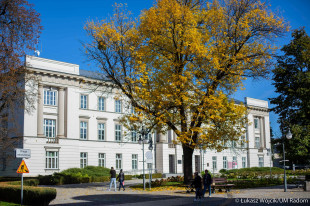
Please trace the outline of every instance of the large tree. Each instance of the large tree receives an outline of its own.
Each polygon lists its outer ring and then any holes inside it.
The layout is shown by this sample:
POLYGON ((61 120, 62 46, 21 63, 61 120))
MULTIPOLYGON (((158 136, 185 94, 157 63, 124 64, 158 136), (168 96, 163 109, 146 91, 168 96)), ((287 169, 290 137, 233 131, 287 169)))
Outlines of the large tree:
MULTIPOLYGON (((110 20, 88 22, 85 27, 92 41, 85 45, 88 58, 95 61, 107 77, 130 102, 136 110, 138 117, 143 117, 156 123, 159 129, 171 129, 176 133, 178 142, 182 144, 184 156, 184 176, 185 182, 192 178, 192 155, 195 148, 200 146, 221 151, 225 142, 236 140, 242 135, 246 121, 246 108, 242 105, 237 105, 227 97, 239 88, 246 77, 256 77, 265 75, 275 48, 272 45, 271 40, 280 35, 286 30, 283 20, 267 10, 267 5, 257 0, 238 0, 216 1, 210 3, 199 0, 158 0, 151 8, 142 12, 139 20, 132 20, 125 9, 120 5, 116 5, 115 14, 110 20)), ((133 114, 131 120, 137 119, 133 114)))
POLYGON ((271 103, 276 105, 273 109, 279 116, 279 121, 282 134, 282 142, 285 142, 287 157, 291 162, 300 164, 309 163, 310 159, 310 73, 309 69, 310 63, 310 38, 303 28, 293 31, 292 36, 293 38, 290 43, 282 48, 283 55, 278 57, 277 62, 277 66, 273 71, 273 80, 276 91, 279 95, 275 98, 271 98, 271 103), (285 136, 290 130, 294 136, 291 140, 286 140, 285 136))
POLYGON ((0 0, 0 143, 1 151, 0 156, 4 155, 4 148, 12 147, 12 138, 8 139, 7 136, 8 132, 15 132, 13 131, 8 131, 8 122, 12 122, 16 119, 7 119, 10 117, 14 117, 13 112, 20 108, 28 109, 29 107, 25 108, 24 105, 31 105, 34 101, 31 95, 25 95, 25 89, 22 85, 27 81, 24 65, 24 56, 27 51, 34 51, 36 43, 37 43, 41 29, 39 15, 26 0, 0 0))

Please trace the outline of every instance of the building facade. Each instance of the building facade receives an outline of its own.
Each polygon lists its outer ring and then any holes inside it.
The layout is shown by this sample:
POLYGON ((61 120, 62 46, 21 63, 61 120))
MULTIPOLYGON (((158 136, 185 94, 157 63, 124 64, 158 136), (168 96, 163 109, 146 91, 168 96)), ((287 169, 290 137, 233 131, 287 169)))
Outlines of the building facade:
MULTIPOLYGON (((31 158, 25 160, 30 173, 24 176, 47 175, 70 168, 83 167, 90 165, 96 166, 113 167, 117 170, 122 169, 128 174, 137 174, 142 173, 143 163, 142 145, 138 144, 138 136, 134 133, 124 134, 125 129, 117 119, 127 111, 124 100, 117 99, 118 92, 112 89, 108 90, 100 87, 99 75, 80 69, 78 65, 31 56, 26 56, 26 68, 31 71, 36 80, 32 85, 25 84, 25 90, 35 90, 37 100, 34 105, 34 109, 30 112, 23 110, 18 112, 16 124, 9 126, 18 128, 20 141, 16 147, 31 150, 31 158)), ((246 143, 239 145, 232 143, 229 149, 219 152, 208 150, 195 150, 193 156, 193 171, 200 171, 207 169, 214 173, 218 173, 220 169, 227 169, 251 167, 265 167, 271 165, 269 115, 268 102, 246 97, 244 103, 248 109, 248 117, 250 124, 246 126, 246 134, 240 138, 246 139, 246 143)), ((183 173, 183 154, 181 145, 172 143, 176 136, 171 130, 164 134, 151 134, 147 137, 152 139, 154 143, 152 153, 152 163, 146 163, 144 168, 150 168, 157 172, 169 175, 183 173)), ((4 157, 1 161, 2 167, 1 176, 14 176, 22 159, 18 158, 8 160, 4 157)), ((144 152, 149 151, 146 143, 144 152)))

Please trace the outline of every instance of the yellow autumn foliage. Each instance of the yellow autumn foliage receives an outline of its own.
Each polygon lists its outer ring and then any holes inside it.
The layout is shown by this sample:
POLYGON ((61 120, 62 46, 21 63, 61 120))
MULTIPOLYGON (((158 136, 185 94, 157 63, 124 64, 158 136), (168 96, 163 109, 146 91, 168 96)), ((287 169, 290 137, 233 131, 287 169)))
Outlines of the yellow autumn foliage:
POLYGON ((128 100, 137 111, 140 116, 126 115, 128 128, 132 128, 131 124, 135 122, 148 121, 148 125, 158 125, 157 130, 172 129, 177 135, 177 140, 185 147, 195 148, 199 146, 219 150, 223 149, 223 141, 237 140, 244 133, 244 127, 247 122, 246 109, 242 104, 237 104, 228 97, 242 86, 242 81, 249 77, 265 76, 268 71, 272 56, 277 48, 273 44, 272 40, 289 29, 284 20, 271 12, 267 4, 258 0, 231 0, 207 2, 196 0, 157 0, 153 7, 143 11, 138 19, 133 19, 125 6, 121 4, 115 4, 115 14, 111 19, 100 21, 90 21, 84 26, 91 40, 85 47, 88 57, 97 62, 105 75, 128 100))

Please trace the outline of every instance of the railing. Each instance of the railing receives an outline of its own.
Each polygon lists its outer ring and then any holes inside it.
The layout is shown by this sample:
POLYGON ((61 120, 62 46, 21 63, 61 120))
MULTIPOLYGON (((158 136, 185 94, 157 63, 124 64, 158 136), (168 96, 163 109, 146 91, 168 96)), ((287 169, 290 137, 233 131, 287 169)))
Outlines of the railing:
POLYGON ((51 137, 53 138, 47 137, 46 139, 46 143, 53 144, 58 144, 59 142, 59 138, 57 137, 51 137))
POLYGON ((176 145, 174 144, 169 143, 168 146, 168 148, 176 148, 176 145))

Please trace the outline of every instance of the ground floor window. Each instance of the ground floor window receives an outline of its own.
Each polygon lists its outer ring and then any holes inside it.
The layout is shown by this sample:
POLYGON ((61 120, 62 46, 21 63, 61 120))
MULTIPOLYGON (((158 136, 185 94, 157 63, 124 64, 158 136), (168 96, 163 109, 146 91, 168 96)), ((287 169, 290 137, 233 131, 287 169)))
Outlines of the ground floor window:
POLYGON ((264 167, 264 157, 260 156, 259 159, 259 167, 264 167))
POLYGON ((116 154, 116 169, 122 169, 122 154, 116 154))
POLYGON ((242 168, 246 168, 246 157, 242 157, 242 168))
POLYGON ((223 156, 223 169, 227 169, 228 165, 227 158, 226 156, 223 156))
POLYGON ((98 166, 103 167, 105 167, 105 153, 99 153, 98 160, 98 166))
POLYGON ((217 157, 216 156, 212 156, 212 162, 213 170, 217 170, 217 157))
POLYGON ((238 168, 237 161, 237 157, 235 156, 233 156, 233 162, 232 163, 233 169, 237 169, 238 168))
POLYGON ((85 168, 87 165, 87 153, 85 152, 81 152, 80 155, 80 168, 85 168))
POLYGON ((46 151, 46 167, 44 168, 49 169, 58 169, 58 152, 56 151, 46 151))
POLYGON ((132 168, 133 170, 137 170, 138 169, 137 165, 138 161, 138 155, 136 154, 132 154, 132 168))

